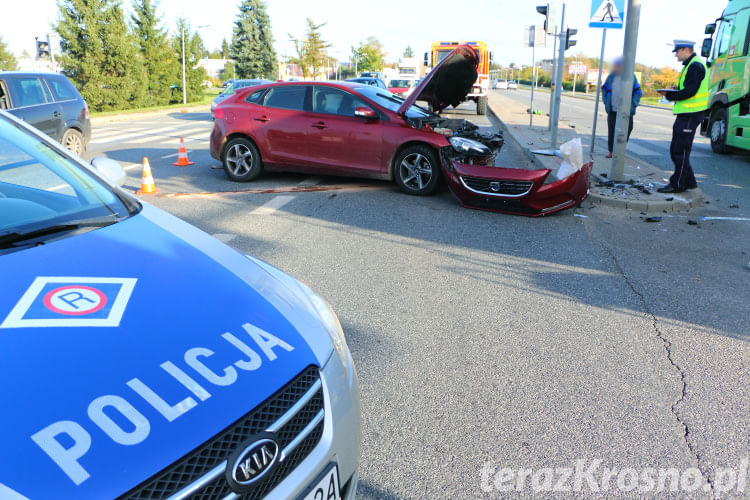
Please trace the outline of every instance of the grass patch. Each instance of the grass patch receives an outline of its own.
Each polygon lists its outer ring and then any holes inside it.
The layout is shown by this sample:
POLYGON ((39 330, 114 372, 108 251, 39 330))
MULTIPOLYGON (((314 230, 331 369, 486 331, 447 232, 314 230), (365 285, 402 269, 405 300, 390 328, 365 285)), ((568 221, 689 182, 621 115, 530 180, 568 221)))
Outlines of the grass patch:
POLYGON ((187 106, 206 105, 210 105, 211 101, 224 89, 205 89, 200 100, 185 104, 179 103, 162 106, 144 107, 119 110, 114 110, 99 112, 90 112, 91 117, 103 117, 115 115, 154 111, 177 109, 183 108, 187 106))

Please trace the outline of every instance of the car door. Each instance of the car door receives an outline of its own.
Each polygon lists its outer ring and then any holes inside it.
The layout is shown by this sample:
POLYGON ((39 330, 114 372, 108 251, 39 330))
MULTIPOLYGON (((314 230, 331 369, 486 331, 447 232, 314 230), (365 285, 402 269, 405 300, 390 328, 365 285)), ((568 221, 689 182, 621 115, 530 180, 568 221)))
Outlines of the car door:
POLYGON ((373 177, 383 173, 385 169, 382 159, 382 132, 380 119, 368 119, 355 116, 353 111, 359 107, 375 108, 353 93, 339 88, 325 85, 314 85, 312 100, 313 112, 308 124, 310 129, 308 139, 310 161, 317 170, 335 174, 373 177))
POLYGON ((11 112, 31 125, 58 141, 62 138, 63 118, 61 110, 52 100, 40 78, 33 76, 15 76, 4 80, 11 98, 11 112))
POLYGON ((308 164, 308 158, 307 137, 309 129, 308 103, 311 90, 310 85, 302 84, 284 84, 269 88, 265 95, 262 106, 258 106, 252 114, 255 135, 260 143, 264 162, 278 166, 304 170, 308 164))

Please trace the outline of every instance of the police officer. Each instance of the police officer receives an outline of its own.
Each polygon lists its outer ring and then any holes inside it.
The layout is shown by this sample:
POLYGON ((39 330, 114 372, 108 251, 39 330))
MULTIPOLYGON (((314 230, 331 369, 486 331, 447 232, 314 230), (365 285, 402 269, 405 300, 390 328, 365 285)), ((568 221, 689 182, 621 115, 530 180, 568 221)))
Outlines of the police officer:
POLYGON ((666 99, 674 102, 674 112, 676 116, 670 150, 671 157, 675 167, 675 171, 667 185, 657 190, 662 193, 677 193, 690 189, 697 189, 697 183, 689 160, 696 131, 702 120, 704 113, 709 107, 708 86, 708 73, 706 65, 702 59, 695 54, 694 49, 695 42, 684 40, 673 40, 674 52, 677 58, 684 66, 676 89, 660 92, 666 99))

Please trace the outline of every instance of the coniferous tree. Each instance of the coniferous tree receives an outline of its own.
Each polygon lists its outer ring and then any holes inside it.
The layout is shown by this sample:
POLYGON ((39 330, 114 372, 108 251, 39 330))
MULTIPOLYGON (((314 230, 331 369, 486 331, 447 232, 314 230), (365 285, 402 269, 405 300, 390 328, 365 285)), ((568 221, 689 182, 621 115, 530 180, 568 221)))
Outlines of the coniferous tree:
POLYGON ((242 0, 240 4, 240 12, 235 22, 231 46, 229 54, 235 61, 236 74, 241 78, 263 78, 276 79, 278 72, 277 56, 273 46, 273 37, 270 22, 265 3, 260 0, 242 0))
POLYGON ((221 51, 221 59, 225 59, 229 58, 229 52, 230 48, 226 38, 222 40, 221 51))
POLYGON ((319 29, 327 23, 315 24, 310 18, 306 18, 307 28, 304 39, 300 40, 295 39, 290 33, 289 37, 295 42, 296 57, 290 58, 289 62, 299 65, 301 68, 305 77, 311 77, 316 78, 326 66, 328 57, 326 50, 331 44, 323 40, 319 29))
POLYGON ((235 67, 232 61, 231 60, 226 62, 223 70, 222 77, 223 80, 233 79, 236 77, 235 68, 235 67))
MULTIPOLYGON (((204 68, 196 66, 205 52, 205 47, 199 33, 191 33, 189 24, 186 19, 180 17, 177 21, 177 29, 175 35, 172 40, 172 49, 176 57, 177 62, 176 69, 177 70, 176 79, 180 88, 182 87, 182 31, 184 28, 185 52, 185 66, 187 97, 188 102, 195 101, 201 99, 203 95, 202 83, 207 79, 207 74, 204 68)), ((180 102, 182 99, 182 95, 181 91, 173 94, 173 102, 180 102)))
POLYGON ((406 47, 405 51, 404 49, 403 57, 406 58, 413 58, 414 56, 414 52, 410 45, 406 47))
POLYGON ((62 52, 60 59, 64 72, 76 85, 84 98, 93 110, 124 109, 140 105, 144 94, 146 75, 133 35, 128 30, 120 0, 58 0, 59 14, 55 29, 59 35, 62 52))
POLYGON ((133 9, 132 20, 135 35, 146 72, 147 81, 143 103, 147 106, 164 105, 170 102, 171 92, 170 85, 178 83, 174 78, 178 62, 170 46, 167 34, 162 26, 157 12, 158 0, 134 0, 132 5, 133 9))
POLYGON ((0 70, 15 70, 18 68, 17 61, 15 57, 8 49, 6 44, 0 36, 0 70))

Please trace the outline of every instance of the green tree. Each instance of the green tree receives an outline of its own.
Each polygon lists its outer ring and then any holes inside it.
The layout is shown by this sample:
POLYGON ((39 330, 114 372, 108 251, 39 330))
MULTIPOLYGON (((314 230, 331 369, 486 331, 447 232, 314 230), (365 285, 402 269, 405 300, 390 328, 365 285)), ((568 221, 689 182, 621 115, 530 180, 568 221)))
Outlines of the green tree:
POLYGON ((242 0, 239 7, 240 11, 235 22, 229 55, 235 62, 237 75, 241 78, 261 78, 276 79, 278 72, 277 56, 273 44, 273 37, 269 17, 266 10, 266 4, 260 0, 242 0))
POLYGON ((234 64, 231 60, 226 62, 223 71, 222 75, 221 75, 223 80, 234 79, 236 76, 235 68, 234 64))
POLYGON ((303 40, 295 39, 290 33, 289 37, 294 41, 296 53, 296 57, 292 57, 288 62, 298 64, 301 68, 305 77, 317 77, 326 66, 328 57, 326 49, 330 47, 330 43, 323 41, 319 29, 327 23, 316 24, 309 18, 306 19, 307 29, 303 40))
POLYGON ((385 53, 383 52, 382 45, 376 38, 371 36, 367 38, 366 42, 362 43, 357 47, 351 47, 352 57, 352 62, 356 63, 356 67, 358 72, 367 71, 381 71, 384 66, 385 53))
POLYGON ((229 57, 229 53, 230 47, 225 37, 222 41, 221 50, 221 57, 222 59, 226 59, 229 57))
POLYGON ((15 57, 8 49, 6 44, 0 36, 0 70, 15 70, 18 68, 17 61, 15 57))
MULTIPOLYGON (((205 53, 205 47, 201 38, 197 32, 192 33, 190 26, 186 19, 180 17, 177 21, 177 27, 175 35, 172 40, 172 49, 178 63, 176 66, 177 72, 174 78, 182 88, 182 38, 184 30, 185 54, 185 66, 187 102, 193 102, 201 99, 203 95, 202 83, 207 79, 207 74, 204 68, 198 67, 198 63, 205 53)), ((173 102, 180 102, 182 99, 182 92, 173 93, 172 98, 173 102)))
POLYGON ((145 106, 163 105, 170 102, 171 94, 170 84, 177 83, 173 80, 178 62, 170 45, 166 31, 162 28, 159 16, 157 14, 158 2, 150 0, 133 0, 133 13, 131 17, 140 52, 146 72, 147 82, 143 102, 145 106))
POLYGON ((406 58, 413 58, 414 56, 414 52, 411 46, 407 46, 405 50, 404 49, 403 57, 406 58))
POLYGON ((120 0, 58 0, 58 19, 55 29, 59 35, 62 53, 59 59, 65 74, 73 80, 81 93, 93 110, 123 109, 140 105, 145 91, 146 75, 134 36, 129 32, 120 0))

